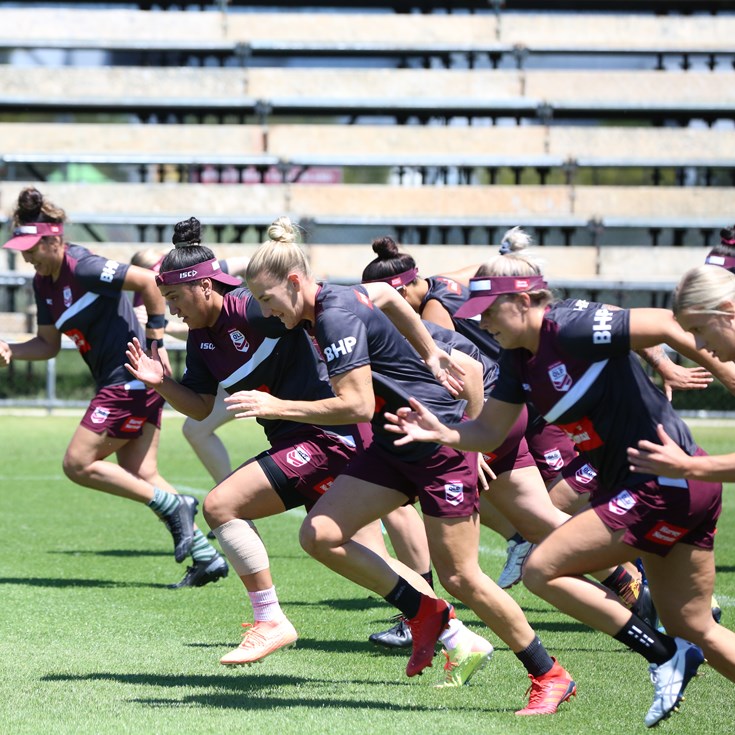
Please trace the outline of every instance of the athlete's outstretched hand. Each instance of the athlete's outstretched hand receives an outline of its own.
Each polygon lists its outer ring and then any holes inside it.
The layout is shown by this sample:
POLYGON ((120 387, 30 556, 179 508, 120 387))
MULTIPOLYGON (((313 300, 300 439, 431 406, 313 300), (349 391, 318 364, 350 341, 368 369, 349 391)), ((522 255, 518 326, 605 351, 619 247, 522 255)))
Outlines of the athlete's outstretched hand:
POLYGON ((409 398, 409 407, 399 408, 396 414, 385 412, 384 416, 386 420, 385 428, 388 432, 405 435, 394 441, 396 446, 404 445, 414 441, 441 443, 445 427, 433 413, 414 398, 409 398))
POLYGON ((125 366, 130 373, 137 379, 142 381, 146 386, 156 388, 162 384, 166 373, 165 367, 160 358, 157 347, 154 343, 151 350, 152 353, 150 358, 142 347, 138 339, 134 337, 132 342, 128 342, 126 354, 128 361, 125 366))
POLYGON ((234 393, 224 399, 227 404, 227 410, 235 413, 235 418, 253 418, 276 419, 281 417, 282 413, 279 408, 281 401, 267 392, 256 390, 243 390, 234 393))
POLYGON ((12 351, 8 344, 0 339, 0 367, 5 367, 9 366, 12 359, 12 351))
POLYGON ((638 448, 628 447, 627 454, 631 471, 640 473, 658 475, 671 478, 684 478, 688 462, 691 458, 668 435, 660 423, 657 427, 657 432, 661 445, 647 440, 638 441, 638 448))
POLYGON ((674 390, 699 390, 707 388, 714 380, 713 376, 706 368, 699 366, 688 368, 669 361, 666 367, 666 372, 661 372, 663 379, 663 389, 668 400, 671 401, 674 390))
POLYGON ((433 355, 426 360, 426 364, 431 370, 437 380, 455 397, 463 390, 463 384, 462 377, 465 373, 464 369, 454 361, 448 353, 438 348, 433 355))

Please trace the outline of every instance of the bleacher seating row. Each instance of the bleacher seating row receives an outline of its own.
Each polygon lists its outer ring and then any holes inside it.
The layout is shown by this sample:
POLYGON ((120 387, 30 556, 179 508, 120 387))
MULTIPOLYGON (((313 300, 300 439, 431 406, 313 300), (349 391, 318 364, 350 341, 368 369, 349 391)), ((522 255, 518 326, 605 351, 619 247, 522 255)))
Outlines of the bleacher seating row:
MULTIPOLYGON (((333 233, 328 241, 341 242, 338 232, 347 228, 363 228, 365 238, 390 234, 407 243, 452 242, 491 243, 498 230, 514 223, 537 231, 542 245, 544 231, 554 228, 561 230, 567 243, 588 230, 593 240, 604 229, 614 230, 635 228, 649 231, 655 245, 661 230, 673 230, 676 245, 686 230, 701 230, 705 239, 709 231, 721 227, 723 219, 735 210, 735 191, 731 187, 537 186, 415 186, 376 184, 277 184, 115 183, 52 183, 43 184, 44 194, 64 207, 71 222, 98 232, 101 227, 136 227, 139 241, 162 240, 174 223, 195 213, 209 229, 209 241, 240 240, 252 227, 260 241, 270 223, 279 215, 288 215, 308 232, 333 233)), ((35 182, 0 182, 0 201, 6 211, 16 199, 21 187, 35 182)))
POLYGON ((158 176, 164 176, 164 165, 178 166, 180 180, 200 166, 233 167, 240 171, 253 166, 261 180, 276 167, 283 182, 297 176, 301 169, 313 167, 451 169, 473 172, 484 169, 493 172, 505 167, 518 172, 529 168, 541 172, 541 184, 550 170, 563 170, 570 180, 578 169, 621 168, 735 170, 735 135, 732 130, 711 128, 580 126, 431 126, 274 124, 270 125, 150 125, 143 128, 139 125, 107 123, 0 123, 0 164, 6 179, 24 178, 39 165, 67 166, 74 163, 117 164, 140 167, 142 180, 150 179, 149 165, 160 165, 158 176))
POLYGON ((397 122, 441 120, 456 118, 507 118, 539 120, 566 120, 687 121, 698 117, 709 121, 735 118, 735 73, 622 71, 299 68, 236 68, 62 67, 49 72, 47 68, 0 66, 0 113, 98 113, 111 114, 132 113, 147 119, 154 115, 165 121, 171 116, 201 121, 211 114, 223 121, 228 117, 265 121, 276 116, 350 116, 370 120, 390 118, 397 122))
POLYGON ((533 56, 557 54, 603 56, 637 54, 653 55, 660 60, 665 56, 724 55, 732 58, 735 17, 693 16, 635 16, 623 14, 556 14, 552 13, 463 15, 418 15, 367 13, 356 14, 336 13, 172 13, 106 9, 0 8, 0 49, 70 49, 138 52, 146 57, 157 51, 235 59, 244 66, 261 57, 299 56, 334 57, 440 58, 449 64, 452 54, 487 55, 496 63, 503 57, 511 56, 520 67, 533 56), (66 29, 60 38, 58 28, 66 29))

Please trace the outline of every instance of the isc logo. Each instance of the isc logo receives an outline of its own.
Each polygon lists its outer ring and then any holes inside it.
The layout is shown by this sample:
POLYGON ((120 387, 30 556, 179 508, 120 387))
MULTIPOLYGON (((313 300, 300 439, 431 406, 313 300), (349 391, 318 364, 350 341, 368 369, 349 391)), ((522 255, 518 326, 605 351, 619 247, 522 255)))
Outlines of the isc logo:
POLYGON ((341 355, 346 355, 352 351, 356 343, 356 338, 352 336, 349 336, 324 348, 324 353, 327 363, 337 358, 341 355))
POLYGON ((106 282, 111 283, 113 280, 116 271, 120 263, 112 260, 107 260, 100 275, 100 280, 106 282))

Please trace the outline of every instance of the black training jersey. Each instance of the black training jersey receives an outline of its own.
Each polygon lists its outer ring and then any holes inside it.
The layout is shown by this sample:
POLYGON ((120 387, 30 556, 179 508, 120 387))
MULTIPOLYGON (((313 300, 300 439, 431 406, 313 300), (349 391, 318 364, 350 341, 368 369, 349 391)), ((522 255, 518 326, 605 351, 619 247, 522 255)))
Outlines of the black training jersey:
POLYGON ((455 318, 454 314, 469 298, 469 289, 463 285, 451 279, 439 276, 426 278, 429 288, 419 308, 419 313, 422 313, 427 303, 433 299, 438 301, 447 311, 451 316, 455 329, 480 347, 484 354, 494 360, 498 361, 501 348, 495 339, 486 331, 480 327, 480 317, 472 318, 455 318))
POLYGON ((387 317, 373 304, 362 286, 337 286, 324 283, 317 294, 313 330, 314 336, 324 358, 330 378, 366 365, 371 367, 376 406, 372 424, 375 439, 383 448, 408 460, 420 458, 435 450, 436 445, 423 445, 413 444, 397 447, 393 443, 397 436, 385 431, 383 413, 387 411, 394 413, 399 408, 408 405, 408 397, 414 397, 426 405, 444 421, 454 423, 461 420, 467 402, 455 399, 435 378, 418 354, 387 317))
POLYGON ((122 287, 129 265, 93 254, 82 246, 67 244, 60 273, 56 282, 49 276, 36 275, 33 284, 39 326, 52 325, 73 340, 78 350, 88 367, 98 388, 130 382, 132 378, 125 367, 127 343, 136 337, 145 344, 144 332, 135 316, 130 300, 122 295, 122 287))
MULTIPOLYGON (((211 328, 191 329, 187 340, 186 370, 181 383, 199 394, 216 394, 218 383, 230 394, 243 390, 260 390, 285 400, 317 400, 333 396, 324 364, 320 361, 309 336, 301 329, 287 330, 277 317, 264 317, 257 302, 246 288, 238 288, 225 295, 221 312, 215 324, 211 328)), ((276 419, 258 419, 270 442, 287 432, 302 427, 302 423, 276 419)))
POLYGON ((687 453, 692 454, 696 447, 690 432, 664 395, 648 378, 635 354, 630 352, 629 312, 625 310, 610 310, 605 305, 581 300, 567 300, 550 307, 543 318, 538 350, 535 356, 523 349, 504 350, 500 363, 500 375, 492 394, 495 399, 519 404, 529 400, 547 421, 561 427, 596 468, 601 485, 610 489, 651 479, 647 476, 629 472, 626 450, 642 439, 658 442, 655 425, 661 423, 667 432, 687 453))
POLYGON ((483 390, 485 398, 489 396, 498 374, 498 363, 483 353, 475 343, 460 333, 446 328, 423 319, 423 323, 439 347, 443 349, 449 354, 455 349, 466 354, 481 363, 483 368, 483 390))

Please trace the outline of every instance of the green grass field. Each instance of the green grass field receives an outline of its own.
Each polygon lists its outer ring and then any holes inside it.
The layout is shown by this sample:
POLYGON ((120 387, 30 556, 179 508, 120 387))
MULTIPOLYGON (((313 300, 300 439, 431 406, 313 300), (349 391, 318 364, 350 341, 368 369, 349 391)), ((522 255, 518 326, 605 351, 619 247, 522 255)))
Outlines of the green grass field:
MULTIPOLYGON (((572 733, 633 733, 647 731, 641 722, 652 698, 645 661, 607 638, 558 613, 520 587, 511 590, 546 645, 575 676, 580 694, 552 717, 516 718, 512 712, 524 704, 527 681, 520 663, 474 615, 459 604, 460 618, 493 642, 497 650, 489 666, 462 690, 438 690, 431 687, 441 679, 441 657, 421 678, 405 678, 405 653, 384 654, 367 643, 367 634, 383 628, 393 611, 380 599, 323 568, 301 552, 296 536, 302 515, 295 511, 259 522, 283 608, 300 631, 299 645, 249 668, 224 669, 217 659, 240 640, 240 622, 250 619, 250 609, 241 584, 234 576, 205 588, 175 591, 164 588, 184 573, 172 558, 170 537, 147 508, 73 485, 63 477, 59 463, 78 418, 1 416, 0 421, 3 551, 0 575, 0 733, 277 733, 366 735, 370 733, 509 733, 554 735, 572 733)), ((705 666, 706 674, 691 683, 683 710, 658 728, 665 733, 727 734, 735 731, 735 691, 732 684, 705 666)), ((164 475, 181 489, 203 497, 210 485, 206 474, 181 437, 179 418, 166 416, 159 462, 164 475)), ((728 627, 735 627, 735 493, 727 487, 717 550, 717 591, 728 627)), ((234 460, 245 459, 263 447, 263 439, 254 423, 226 425, 222 433, 234 460)), ((504 541, 483 530, 482 565, 491 576, 498 576, 504 557, 504 541)), ((695 428, 699 440, 710 452, 732 451, 732 427, 695 428)))

